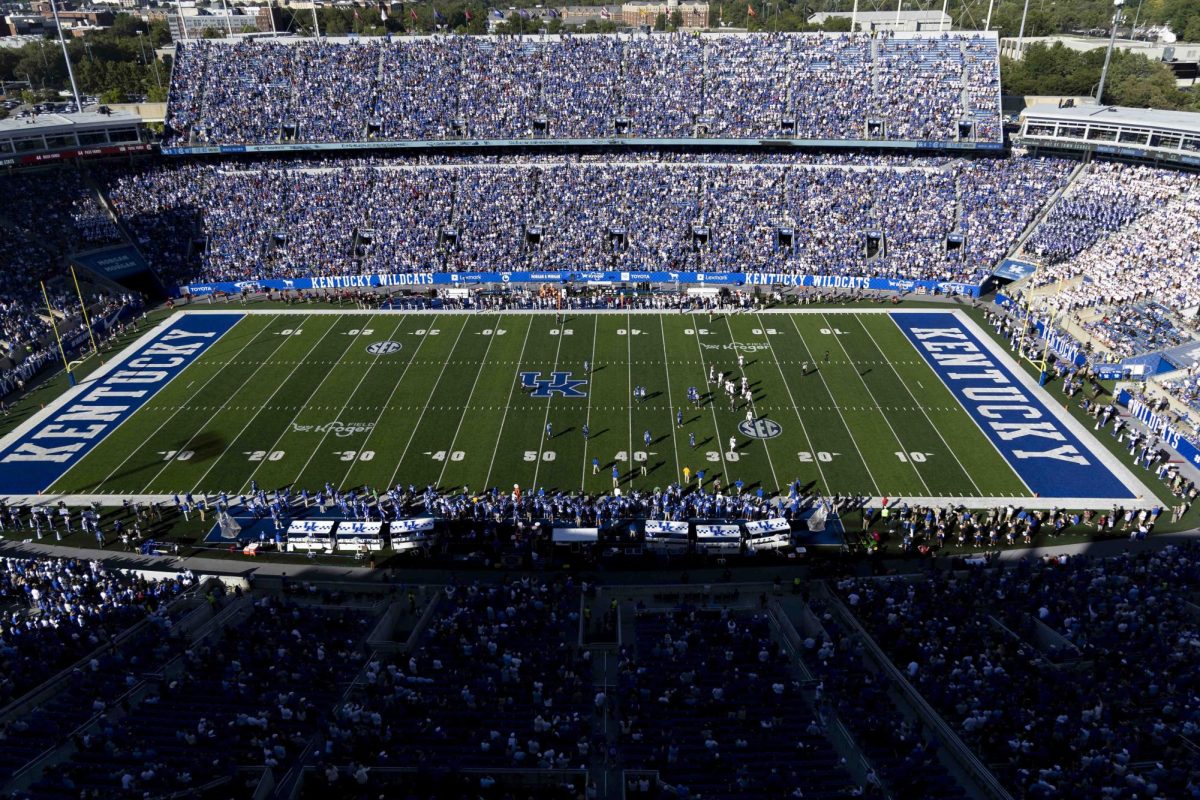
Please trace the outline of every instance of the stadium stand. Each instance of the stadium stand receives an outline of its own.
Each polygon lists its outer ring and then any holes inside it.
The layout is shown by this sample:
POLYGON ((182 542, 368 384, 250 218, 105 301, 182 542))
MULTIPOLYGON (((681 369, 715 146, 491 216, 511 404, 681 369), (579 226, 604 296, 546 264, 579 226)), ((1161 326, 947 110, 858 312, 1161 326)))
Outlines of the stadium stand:
POLYGON ((976 749, 1015 796, 1051 797, 1082 793, 1117 798, 1190 795, 1196 789, 1197 753, 1182 739, 1197 732, 1194 678, 1177 670, 1194 645, 1197 623, 1188 597, 1196 578, 1196 547, 1188 545, 1100 561, 1081 557, 911 580, 839 582, 839 594, 893 662, 970 745, 976 749))
POLYGON ((180 44, 169 95, 168 124, 174 144, 258 144, 287 141, 317 143, 370 140, 511 139, 582 139, 610 137, 758 139, 762 137, 1000 142, 997 40, 977 34, 945 33, 932 37, 765 33, 761 34, 614 36, 460 37, 311 42, 240 41, 232 44, 201 41, 180 44))
MULTIPOLYGON (((61 336, 69 342, 84 331, 78 296, 62 264, 74 253, 123 241, 123 236, 113 218, 103 209, 97 192, 78 171, 44 171, 0 175, 0 192, 6 199, 0 218, 0 260, 4 267, 0 274, 0 399, 21 390, 49 365, 59 360, 40 283, 46 282, 49 301, 61 336)), ((94 316, 102 319, 124 308, 140 307, 141 300, 112 284, 93 285, 86 281, 84 293, 94 316)))
POLYGON ((927 163, 908 159, 868 160, 834 159, 835 164, 782 166, 765 158, 644 163, 614 153, 607 162, 571 159, 523 161, 463 160, 434 164, 388 161, 342 166, 271 161, 238 169, 201 165, 168 166, 111 175, 105 187, 112 204, 159 271, 178 281, 238 280, 364 273, 538 269, 668 269, 768 271, 980 282, 1034 217, 1040 201, 1066 183, 1067 162, 1041 159, 927 163), (876 230, 887 245, 879 255, 866 254, 865 235, 876 230), (775 234, 781 226, 796 227, 793 247, 779 248, 775 234), (963 249, 947 248, 947 237, 956 230, 966 238, 963 249), (698 245, 692 234, 694 226, 708 228, 708 241, 698 245), (624 243, 615 249, 608 233, 621 229, 624 243))
POLYGON ((1045 301, 1048 306, 1065 312, 1154 300, 1178 311, 1200 304, 1200 246, 1193 234, 1200 226, 1199 184, 1192 175, 1143 167, 1105 164, 1094 166, 1078 180, 1027 244, 1026 251, 1045 260, 1034 279, 1033 287, 1057 284, 1061 290, 1045 301))
POLYGON ((786 653, 773 636, 766 614, 684 607, 668 614, 645 612, 637 614, 634 646, 623 648, 616 699, 622 757, 628 769, 654 769, 677 796, 760 798, 789 797, 844 798, 853 786, 800 689, 786 653))
POLYGON ((23 694, 50 674, 70 664, 169 601, 191 582, 187 578, 151 582, 110 568, 97 561, 83 562, 72 559, 36 558, 0 558, 0 602, 8 608, 0 635, 3 680, 0 684, 0 705, 23 694))

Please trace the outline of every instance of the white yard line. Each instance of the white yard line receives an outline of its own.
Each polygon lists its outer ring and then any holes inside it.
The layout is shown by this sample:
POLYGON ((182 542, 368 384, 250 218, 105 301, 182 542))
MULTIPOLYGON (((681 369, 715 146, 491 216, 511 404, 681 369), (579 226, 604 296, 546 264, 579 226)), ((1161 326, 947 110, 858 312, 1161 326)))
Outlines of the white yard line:
POLYGON ((831 403, 848 434, 865 469, 876 491, 880 491, 880 487, 871 470, 868 462, 862 449, 858 443, 853 430, 846 420, 844 415, 820 369, 819 363, 810 349, 793 317, 789 317, 808 358, 820 380, 831 403))
MULTIPOLYGON (((328 377, 332 374, 333 370, 329 369, 315 386, 299 407, 267 452, 274 451, 287 434, 291 431, 292 426, 306 408, 309 400, 316 395, 328 377)), ((373 331, 371 334, 358 334, 351 337, 337 360, 340 361, 345 354, 362 336, 373 335, 373 331)), ((239 493, 246 490, 257 473, 257 466, 241 487, 239 493)))
MULTIPOLYGON (((144 442, 149 442, 155 439, 160 432, 180 413, 188 408, 191 404, 217 376, 224 372, 225 367, 220 367, 192 394, 184 404, 180 406, 149 435, 144 438, 144 442)), ((126 465, 133 456, 142 449, 138 447, 132 449, 130 452, 102 481, 97 484, 97 488, 105 484, 126 465)), ((248 347, 271 328, 271 323, 268 323, 264 328, 250 338, 237 352, 234 357, 238 356, 248 347)), ((172 462, 166 462, 155 476, 156 477, 172 462)), ((202 357, 194 360, 190 367, 202 361, 202 357)), ((285 337, 281 337, 280 346, 282 345, 285 337)), ((181 450, 186 449, 186 445, 177 449, 181 450)), ((145 408, 144 406, 138 410, 140 411, 145 408)), ((146 486, 151 485, 147 482, 146 486)), ((136 415, 130 415, 131 418, 136 415)), ((145 491, 145 485, 142 490, 145 491)))
POLYGON ((915 406, 920 409, 922 414, 938 436, 938 437, 972 484, 977 495, 981 493, 980 488, 971 475, 969 471, 961 461, 956 452, 949 444, 936 424, 932 421, 922 403, 918 401, 905 380, 901 377, 896 369, 865 324, 859 323, 883 358, 887 363, 912 400, 915 406))
MULTIPOLYGON (((143 349, 158 337, 166 332, 182 316, 180 312, 156 324, 123 349, 110 360, 83 379, 75 386, 69 388, 11 431, 0 440, 0 451, 5 451, 66 405, 79 399, 79 396, 91 390, 92 385, 120 367, 129 359, 140 354, 143 349)), ((231 331, 244 320, 239 320, 225 332, 231 331)), ((135 415, 131 414, 125 421, 135 415)))
POLYGON ((429 407, 449 363, 452 359, 463 334, 470 323, 468 319, 461 326, 458 334, 436 379, 433 383, 429 395, 411 432, 386 488, 394 487, 396 477, 418 430, 425 414, 429 407))
MULTIPOLYGON (((367 378, 374 366, 382 356, 382 352, 374 357, 370 365, 363 369, 361 377, 351 392, 347 394, 344 403, 333 419, 340 419, 342 415, 367 378)), ((316 455, 320 452, 331 431, 327 429, 305 463, 288 485, 293 486, 298 483, 316 455)), ((406 318, 402 315, 393 330, 386 338, 390 340, 394 337, 406 318)), ((362 339, 364 335, 361 328, 359 333, 352 338, 350 346, 362 339)), ((338 367, 335 363, 322 379, 322 384, 338 367)), ((369 336, 374 337, 376 333, 372 332, 369 336)))
MULTIPOLYGON (((540 445, 532 483, 530 487, 530 493, 536 490, 538 477, 543 454, 547 440, 544 435, 545 427, 549 421, 550 408, 553 400, 553 393, 546 400, 546 407, 541 434, 539 436, 540 445)), ((557 370, 557 366, 561 350, 562 341, 565 337, 562 332, 562 326, 560 326, 553 368, 552 373, 557 370)), ((567 318, 563 313, 564 326, 567 318)))
MULTIPOLYGON (((255 379, 255 371, 248 371, 247 376, 237 388, 230 392, 221 404, 178 450, 183 451, 187 450, 196 437, 206 430, 211 424, 226 408, 232 399, 236 396, 255 379)), ((143 493, 154 484, 175 460, 164 461, 162 466, 148 482, 140 489, 143 493)), ((279 342, 271 352, 261 360, 265 361, 269 360, 290 340, 289 336, 279 335, 279 342)), ((180 406, 180 411, 188 406, 180 406)), ((217 374, 225 371, 223 367, 217 374)), ((268 324, 264 331, 271 326, 268 324)), ((152 440, 147 438, 147 442, 152 440)))
MULTIPOLYGON (((396 382, 387 400, 381 408, 373 425, 363 442, 360 451, 370 450, 369 444, 378 429, 379 424, 400 387, 411 366, 416 362, 419 351, 429 338, 430 327, 426 327, 424 333, 413 350, 413 354, 405 365, 400 377, 396 382)), ((340 485, 345 486, 357 462, 352 462, 342 480, 340 485)), ((406 320, 412 316, 405 314, 406 320)))
MULTIPOLYGON (((262 403, 262 407, 268 407, 283 386, 296 372, 312 353, 327 337, 337 325, 335 321, 313 344, 305 354, 303 358, 297 361, 285 379, 278 384, 267 399, 262 403)), ((260 410, 248 416, 245 424, 236 436, 231 440, 230 449, 235 446, 240 439, 262 412, 262 408, 260 410)), ((200 478, 194 482, 194 489, 203 489, 205 485, 205 480, 221 459, 230 450, 228 449, 217 457, 200 478)), ((271 452, 275 449, 274 445, 266 452, 271 452)))
POLYGON ((669 421, 675 461, 675 468, 674 475, 678 476, 680 472, 678 445, 675 422, 672 410, 674 406, 671 394, 671 383, 668 354, 665 341, 666 335, 663 320, 664 315, 659 316, 663 347, 664 367, 667 383, 667 391, 669 421))
MULTIPOLYGON (((858 378, 871 400, 872 404, 878 408, 880 405, 878 400, 870 389, 868 385, 856 368, 856 363, 849 355, 848 351, 835 332, 832 337, 838 344, 846 358, 851 370, 858 378)), ((906 449, 887 416, 880 409, 879 413, 885 422, 902 452, 906 449)), ((928 495, 929 488, 920 471, 910 459, 908 462, 928 495)), ((823 313, 822 318, 825 323, 825 327, 832 329, 832 325, 823 313)))
MULTIPOLYGON (((763 447, 775 484, 775 492, 779 493, 782 488, 776 472, 766 439, 761 440, 763 447)), ((735 342, 734 334, 730 320, 730 316, 726 314, 725 319, 726 322, 731 344, 735 342)), ((753 400, 753 392, 751 392, 750 406, 754 419, 758 418, 757 408, 753 400)), ((738 368, 743 376, 747 377, 743 366, 738 368)), ((737 355, 739 351, 734 348, 733 352, 737 355)), ((737 430, 737 425, 735 422, 735 430, 737 430)))
POLYGON ((716 442, 716 450, 720 458, 723 476, 727 485, 730 477, 725 460, 724 442, 720 432, 715 411, 715 405, 714 392, 720 390, 721 387, 712 387, 707 382, 708 371, 699 336, 699 328, 695 314, 690 314, 692 322, 691 328, 694 332, 694 338, 700 358, 701 375, 706 381, 706 385, 710 386, 708 390, 708 403, 712 417, 716 442))
POLYGON ((817 466, 823 485, 823 494, 831 494, 831 488, 828 479, 823 470, 820 460, 816 456, 817 450, 808 432, 803 417, 798 409, 790 386, 779 361, 771 340, 760 317, 756 315, 760 328, 763 332, 763 336, 768 344, 772 357, 775 362, 794 412, 801 425, 802 431, 808 445, 808 450, 812 455, 813 461, 817 466))
POLYGON ((443 462, 443 466, 434 488, 441 488, 445 472, 451 461, 450 457, 454 450, 457 439, 470 406, 470 402, 478 385, 480 377, 484 370, 491 347, 497 337, 496 332, 496 327, 492 327, 492 335, 488 337, 488 341, 482 361, 473 381, 471 389, 468 394, 466 406, 462 410, 449 447, 446 451, 446 456, 443 462))
MULTIPOLYGON (((594 318, 593 342, 591 356, 589 363, 589 371, 587 376, 589 381, 588 390, 588 397, 585 415, 585 426, 590 427, 591 398, 594 393, 594 384, 591 375, 595 367, 595 359, 596 341, 598 337, 598 325, 599 315, 594 318)), ((581 491, 586 491, 586 482, 588 462, 588 448, 591 440, 585 438, 581 479, 581 491)))
POLYGON ((494 466, 495 459, 500 445, 509 410, 512 405, 512 399, 522 369, 523 359, 529 336, 533 326, 533 320, 531 319, 526 331, 520 354, 517 360, 512 384, 510 386, 510 392, 502 414, 501 424, 497 436, 484 485, 485 492, 490 486, 490 479, 494 466))

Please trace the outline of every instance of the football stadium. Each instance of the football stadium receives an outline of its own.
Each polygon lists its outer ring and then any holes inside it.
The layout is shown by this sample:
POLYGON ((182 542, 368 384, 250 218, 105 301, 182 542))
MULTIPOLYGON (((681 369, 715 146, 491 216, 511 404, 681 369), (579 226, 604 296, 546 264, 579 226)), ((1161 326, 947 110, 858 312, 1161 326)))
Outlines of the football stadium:
MULTIPOLYGON (((659 32, 623 6, 488 9, 354 5, 354 34, 270 35, 282 9, 261 9, 258 32, 197 34, 212 9, 175 7, 169 56, 150 55, 166 101, 129 110, 31 107, 0 123, 0 790, 5 798, 420 798, 554 800, 1200 798, 1200 530, 1200 114, 1063 99, 1006 113, 1000 39, 991 23, 911 28, 851 16, 847 31, 766 31, 752 3, 737 31, 714 6, 669 2, 659 32), (601 33, 559 32, 565 19, 585 19, 601 33)), ((51 37, 77 72, 92 55, 51 37)))

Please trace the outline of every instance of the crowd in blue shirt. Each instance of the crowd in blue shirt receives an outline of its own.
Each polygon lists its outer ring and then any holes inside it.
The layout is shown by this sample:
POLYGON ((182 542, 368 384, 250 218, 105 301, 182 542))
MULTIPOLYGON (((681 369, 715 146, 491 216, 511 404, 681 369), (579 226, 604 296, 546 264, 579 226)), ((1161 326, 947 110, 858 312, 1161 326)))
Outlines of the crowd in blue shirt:
POLYGON ((901 38, 886 34, 765 33, 705 35, 669 34, 606 36, 479 37, 438 36, 406 39, 186 42, 178 46, 169 99, 168 123, 173 143, 224 144, 382 140, 597 138, 624 135, 647 137, 871 139, 955 141, 962 137, 961 123, 971 126, 965 138, 1000 142, 998 49, 995 40, 978 34, 940 33, 901 38))
POLYGON ((290 162, 272 161, 236 167, 192 164, 113 173, 105 184, 109 198, 157 269, 183 282, 432 271, 492 271, 578 269, 741 271, 980 282, 1068 175, 1067 162, 1050 159, 964 161, 866 158, 792 159, 772 156, 667 160, 645 153, 612 153, 605 156, 290 162), (867 253, 867 234, 880 236, 879 253, 867 253), (962 235, 962 247, 947 247, 950 234, 962 235))
POLYGON ((0 705, 6 704, 60 669, 110 640, 117 633, 155 611, 194 582, 189 573, 162 580, 148 580, 135 573, 114 569, 100 562, 66 558, 24 557, 0 559, 0 606, 5 610, 0 618, 0 705))

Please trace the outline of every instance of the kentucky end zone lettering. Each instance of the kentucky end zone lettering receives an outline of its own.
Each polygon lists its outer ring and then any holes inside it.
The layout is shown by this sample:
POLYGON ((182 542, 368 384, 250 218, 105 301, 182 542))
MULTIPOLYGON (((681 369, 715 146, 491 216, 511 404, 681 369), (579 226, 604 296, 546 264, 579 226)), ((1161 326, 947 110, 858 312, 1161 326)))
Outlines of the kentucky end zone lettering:
POLYGON ((1093 453, 1045 404, 1042 390, 1033 391, 1017 379, 1006 360, 997 358, 959 318, 947 312, 891 314, 892 318, 1026 484, 1041 497, 1129 499, 1135 496, 1093 453))
POLYGON ((156 336, 99 377, 75 389, 67 399, 9 437, 0 447, 0 492, 32 495, 46 490, 116 427, 140 408, 158 391, 203 353, 241 318, 242 314, 183 314, 172 319, 156 336))

